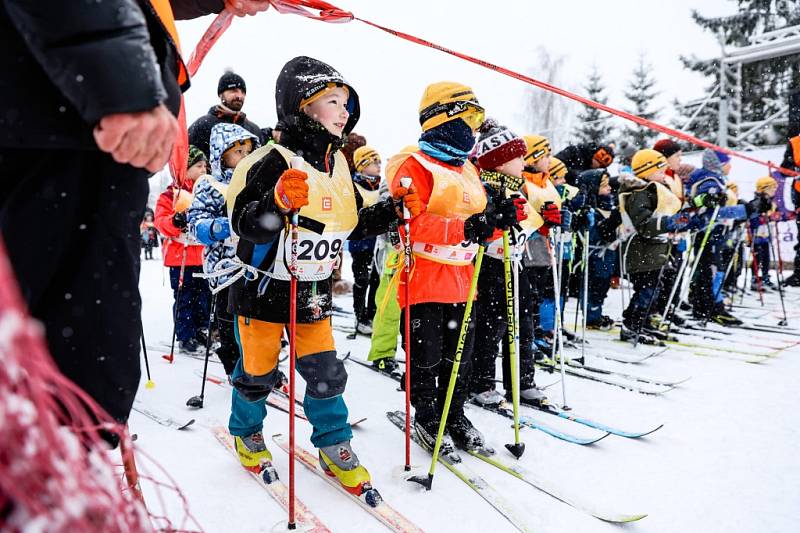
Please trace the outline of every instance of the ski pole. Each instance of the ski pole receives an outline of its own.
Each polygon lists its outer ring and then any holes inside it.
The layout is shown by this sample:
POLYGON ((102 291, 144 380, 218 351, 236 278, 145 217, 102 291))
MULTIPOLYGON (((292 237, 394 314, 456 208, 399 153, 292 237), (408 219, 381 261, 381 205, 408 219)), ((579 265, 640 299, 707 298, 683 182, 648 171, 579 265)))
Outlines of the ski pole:
MULTIPOLYGON (((688 279, 690 285, 693 279, 700 262, 711 232, 715 224, 719 209, 719 205, 715 206, 711 217, 706 228, 698 250, 691 267, 688 279)), ((678 308, 684 300, 683 296, 682 294, 677 303, 678 308)))
POLYGON ((624 256, 626 254, 623 254, 624 243, 623 241, 620 245, 618 252, 618 259, 620 270, 620 276, 619 289, 621 301, 621 309, 626 309, 625 300, 625 289, 622 284, 625 279, 624 256))
POLYGON ((141 324, 141 344, 144 356, 147 377, 147 381, 145 385, 145 389, 151 389, 155 387, 155 384, 151 378, 148 355, 147 350, 144 333, 143 324, 141 324))
POLYGON ((588 293, 589 263, 590 254, 589 245, 589 228, 587 228, 584 233, 583 242, 584 240, 584 261, 583 284, 582 328, 581 355, 581 364, 585 363, 585 353, 586 333, 588 302, 588 293))
POLYGON ((684 256, 680 266, 664 309, 660 322, 665 322, 669 325, 671 325, 672 319, 672 315, 676 310, 672 308, 673 299, 683 283, 683 279, 686 269, 686 267, 690 260, 690 250, 692 249, 694 241, 695 233, 690 231, 687 237, 687 248, 684 252, 684 256))
POLYGON ((126 424, 124 430, 119 441, 125 477, 129 487, 136 498, 144 505, 144 500, 139 481, 139 476, 134 457, 129 429, 126 424))
MULTIPOLYGON (((561 279, 562 269, 560 260, 556 264, 557 258, 554 249, 559 250, 558 259, 560 259, 560 246, 556 249, 555 243, 561 243, 560 228, 554 228, 552 233, 553 243, 548 240, 547 244, 551 262, 551 267, 554 289, 555 322, 557 338, 554 337, 553 350, 554 352, 558 346, 562 388, 562 410, 571 410, 567 404, 566 391, 565 363, 564 358, 562 321, 561 314, 561 279)), ((551 356, 555 362, 555 355, 553 352, 551 356)))
MULTIPOLYGON (((410 445, 411 439, 410 389, 411 385, 410 381, 411 365, 411 346, 410 287, 409 289, 411 271, 412 251, 410 237, 410 220, 411 216, 408 209, 404 204, 403 209, 405 239, 404 246, 404 260, 405 282, 404 288, 405 306, 405 319, 404 323, 405 351, 406 356, 404 381, 405 395, 405 460, 404 471, 411 471, 410 445)), ((400 181, 401 186, 408 189, 412 182, 411 177, 402 177, 400 181)))
POLYGON ((208 332, 206 342, 206 348, 203 373, 201 387, 201 392, 199 396, 194 396, 187 400, 186 405, 195 408, 203 408, 204 404, 204 392, 207 375, 208 364, 210 356, 211 338, 211 331, 216 312, 216 305, 218 293, 214 293, 212 297, 209 320, 208 323, 208 332))
POLYGON ((751 253, 751 266, 753 274, 755 278, 760 301, 762 307, 764 306, 763 289, 762 280, 759 271, 759 264, 756 255, 754 238, 748 222, 747 228, 747 232, 750 243, 751 253))
POLYGON ((734 247, 734 252, 727 264, 722 280, 719 287, 715 291, 713 296, 715 303, 723 289, 730 274, 733 267, 737 260, 739 240, 739 235, 737 235, 737 239, 733 241, 734 247))
MULTIPOLYGON (((296 339, 297 327, 297 291, 299 223, 299 210, 292 210, 290 220, 291 231, 290 266, 290 306, 289 329, 290 334, 289 345, 289 471, 289 512, 288 529, 292 530, 296 529, 295 508, 295 431, 296 365, 297 343, 296 339)), ((290 167, 294 169, 302 169, 305 163, 300 152, 290 159, 290 167)))
MULTIPOLYGON (((781 264, 780 255, 778 255, 778 269, 776 270, 776 274, 778 285, 778 289, 783 315, 783 319, 777 324, 780 326, 788 326, 788 319, 784 300, 783 287, 783 281, 781 273, 781 264)), ((777 242, 773 245, 773 233, 771 229, 771 223, 767 218, 767 226, 769 242, 772 257, 776 256, 775 250, 776 246, 779 250, 779 242, 777 242)), ((776 235, 776 241, 777 241, 777 233, 776 235)))
POLYGON ((467 337, 473 302, 477 289, 478 279, 485 249, 485 245, 480 245, 475 261, 474 270, 468 294, 451 372, 434 448, 431 465, 427 477, 419 476, 413 476, 408 479, 423 485, 427 490, 431 490, 435 467, 437 463, 449 411, 458 375, 459 368, 467 337))
POLYGON ((173 329, 170 352, 169 355, 161 356, 171 363, 174 361, 174 348, 177 330, 178 310, 180 305, 184 281, 184 277, 187 254, 188 245, 184 242, 181 264, 179 274, 178 287, 175 299, 175 307, 173 315, 173 329))
POLYGON ((507 319, 507 333, 509 356, 509 363, 511 375, 514 437, 514 444, 505 444, 506 448, 518 459, 523 455, 525 446, 520 440, 519 421, 519 375, 517 345, 515 298, 516 280, 512 279, 511 266, 511 256, 509 240, 509 230, 504 230, 503 235, 503 258, 507 319))

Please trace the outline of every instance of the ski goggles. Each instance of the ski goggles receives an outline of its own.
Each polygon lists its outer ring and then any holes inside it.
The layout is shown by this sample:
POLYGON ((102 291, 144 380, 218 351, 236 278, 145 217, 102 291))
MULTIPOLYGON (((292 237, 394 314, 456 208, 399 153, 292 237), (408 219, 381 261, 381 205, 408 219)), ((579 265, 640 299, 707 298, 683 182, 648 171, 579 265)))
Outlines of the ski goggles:
POLYGON ((476 101, 467 101, 465 100, 436 104, 425 109, 420 115, 420 123, 426 131, 427 130, 452 120, 461 119, 474 131, 478 130, 485 120, 485 109, 476 101))

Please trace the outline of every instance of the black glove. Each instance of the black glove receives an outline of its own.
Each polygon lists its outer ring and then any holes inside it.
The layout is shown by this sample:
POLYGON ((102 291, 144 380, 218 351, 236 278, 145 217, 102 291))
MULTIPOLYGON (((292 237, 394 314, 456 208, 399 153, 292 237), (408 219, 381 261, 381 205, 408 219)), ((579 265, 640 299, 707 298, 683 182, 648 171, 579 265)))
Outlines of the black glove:
POLYGON ((473 214, 464 221, 464 234, 466 239, 479 244, 484 242, 491 237, 494 232, 495 224, 489 220, 495 218, 491 212, 488 216, 486 212, 473 214))
POLYGON ((758 194, 753 200, 745 204, 745 208, 747 213, 748 218, 756 214, 763 214, 769 212, 772 208, 772 202, 766 195, 758 194))
POLYGON ((514 227, 521 229, 519 222, 528 218, 524 211, 527 201, 519 195, 515 194, 510 197, 499 202, 494 213, 494 227, 504 231, 514 227))
POLYGON ((172 218, 172 222, 175 227, 184 231, 187 229, 188 223, 184 212, 176 212, 172 218))

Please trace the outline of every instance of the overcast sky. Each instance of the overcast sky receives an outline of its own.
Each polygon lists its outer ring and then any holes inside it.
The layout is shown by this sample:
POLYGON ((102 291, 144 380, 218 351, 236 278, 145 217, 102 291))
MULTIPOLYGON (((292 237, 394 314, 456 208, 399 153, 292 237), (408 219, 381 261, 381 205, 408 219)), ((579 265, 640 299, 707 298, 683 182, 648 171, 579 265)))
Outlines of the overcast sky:
MULTIPOLYGON (((536 63, 536 48, 543 46, 554 55, 564 55, 563 86, 580 94, 592 64, 597 64, 604 78, 612 106, 625 107, 623 90, 641 53, 652 63, 661 94, 656 103, 667 108, 675 96, 684 100, 703 96, 707 82, 702 77, 683 69, 678 56, 689 53, 705 58, 719 56, 719 46, 712 34, 702 31, 691 19, 692 7, 709 17, 735 13, 736 5, 732 0, 674 0, 670 1, 638 0, 558 0, 458 1, 411 0, 392 2, 377 0, 338 0, 332 3, 361 17, 523 73, 538 77, 531 69, 536 63)), ((248 89, 244 112, 261 127, 272 126, 276 120, 274 98, 275 79, 282 65, 296 55, 308 55, 323 60, 338 69, 360 94, 362 114, 356 130, 386 157, 418 139, 420 132, 417 111, 423 88, 433 81, 452 80, 470 85, 489 114, 521 134, 527 134, 523 113, 525 84, 448 55, 394 37, 359 22, 330 24, 270 10, 257 16, 237 19, 208 55, 185 98, 190 123, 217 102, 216 89, 218 78, 228 67, 245 77, 248 89)), ((184 53, 187 57, 213 18, 208 17, 178 24, 184 53)), ((673 114, 668 108, 663 119, 673 114)))

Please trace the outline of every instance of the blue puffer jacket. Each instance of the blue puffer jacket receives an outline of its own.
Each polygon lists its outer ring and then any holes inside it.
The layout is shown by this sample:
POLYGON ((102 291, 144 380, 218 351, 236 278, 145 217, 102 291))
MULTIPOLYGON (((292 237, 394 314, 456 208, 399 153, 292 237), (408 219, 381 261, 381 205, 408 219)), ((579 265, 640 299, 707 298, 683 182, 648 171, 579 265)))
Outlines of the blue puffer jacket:
MULTIPOLYGON (((194 188, 194 200, 188 211, 189 229, 194 236, 206 246, 204 254, 204 272, 209 273, 226 268, 230 262, 236 255, 236 243, 231 235, 225 200, 223 193, 232 178, 234 168, 222 168, 222 156, 226 150, 239 141, 250 139, 256 148, 259 142, 256 136, 236 124, 220 123, 212 127, 210 139, 210 156, 211 176, 200 177, 194 188)), ((212 289, 227 280, 228 276, 208 279, 212 289)))

